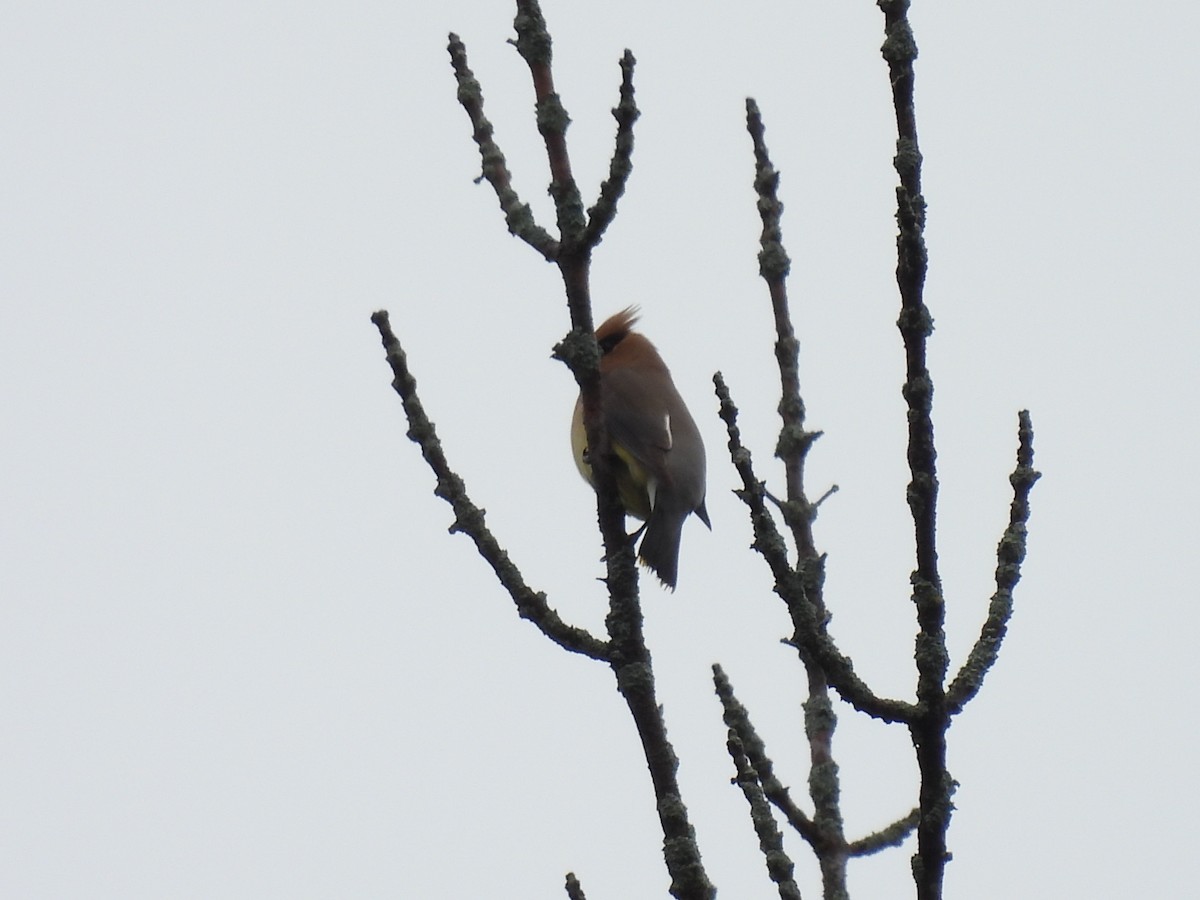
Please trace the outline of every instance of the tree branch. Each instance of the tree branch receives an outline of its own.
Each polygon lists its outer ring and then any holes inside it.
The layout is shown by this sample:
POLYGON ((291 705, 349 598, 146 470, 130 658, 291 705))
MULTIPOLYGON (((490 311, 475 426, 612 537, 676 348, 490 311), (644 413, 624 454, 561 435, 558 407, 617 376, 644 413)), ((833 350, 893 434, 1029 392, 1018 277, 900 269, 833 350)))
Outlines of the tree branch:
POLYGON ((906 378, 902 391, 908 406, 908 459, 911 476, 907 494, 915 530, 916 566, 911 579, 919 629, 914 656, 918 672, 917 697, 922 714, 909 725, 920 771, 918 845, 912 864, 918 900, 940 900, 945 866, 949 856, 945 839, 953 807, 951 799, 955 784, 946 766, 946 732, 950 723, 944 690, 948 659, 944 627, 945 611, 937 560, 936 539, 936 510, 938 487, 932 416, 933 383, 926 365, 926 344, 934 324, 922 296, 927 267, 927 253, 923 235, 927 208, 921 192, 921 157, 917 136, 914 100, 916 45, 907 16, 910 0, 876 0, 885 17, 885 40, 880 50, 889 67, 898 134, 894 164, 901 183, 896 188, 898 233, 896 278, 901 298, 901 312, 897 323, 906 349, 906 378))
POLYGON ((565 887, 569 900, 586 900, 586 897, 579 881, 573 873, 567 873, 565 887))
POLYGON ((754 149, 757 205, 763 225, 758 256, 761 276, 768 285, 776 333, 775 355, 780 374, 781 394, 778 410, 782 424, 775 454, 785 465, 786 500, 779 505, 785 522, 791 530, 797 554, 795 569, 802 591, 788 606, 795 630, 791 641, 804 664, 808 689, 805 709, 805 732, 810 754, 809 794, 814 804, 814 826, 822 839, 814 845, 821 867, 826 898, 847 897, 844 825, 840 807, 840 777, 832 749, 837 719, 829 693, 829 678, 809 646, 809 635, 825 634, 829 615, 823 599, 824 557, 817 552, 812 529, 817 507, 809 501, 804 488, 804 466, 808 452, 820 433, 804 429, 805 409, 800 389, 799 346, 791 320, 786 281, 791 265, 782 241, 782 203, 778 196, 779 174, 771 161, 765 142, 765 129, 756 101, 746 99, 747 125, 754 149))
POLYGON ((848 849, 850 857, 858 857, 870 855, 891 847, 897 847, 911 834, 916 827, 920 813, 919 809, 915 808, 905 816, 883 829, 850 843, 848 849))
MULTIPOLYGON (((652 779, 664 841, 664 856, 671 879, 670 892, 679 900, 711 900, 716 890, 708 879, 677 781, 678 761, 666 733, 665 720, 657 700, 651 657, 645 643, 632 541, 624 530, 624 511, 619 500, 609 438, 600 407, 599 350, 595 340, 590 299, 590 252, 615 214, 615 204, 627 178, 632 148, 632 125, 637 116, 632 87, 633 55, 625 53, 621 99, 616 112, 618 123, 617 151, 590 230, 572 171, 566 140, 569 117, 553 85, 551 38, 537 0, 516 0, 515 47, 528 65, 534 85, 537 125, 545 143, 551 175, 549 192, 555 204, 559 237, 557 245, 535 245, 560 268, 572 324, 571 332, 555 347, 554 355, 568 365, 580 388, 584 425, 597 497, 597 515, 604 544, 609 598, 607 658, 634 721, 652 779)), ((461 85, 469 73, 463 61, 454 65, 461 85)))
POLYGON ((755 539, 751 547, 762 555, 771 569, 775 581, 774 590, 785 602, 799 624, 796 630, 806 635, 805 645, 812 653, 841 697, 861 712, 886 722, 909 722, 918 711, 912 704, 876 696, 854 672, 852 662, 840 652, 830 636, 815 620, 812 604, 804 598, 804 589, 800 577, 788 564, 785 544, 766 506, 764 485, 754 474, 750 452, 742 443, 737 421, 738 412, 720 372, 713 375, 716 394, 720 402, 720 416, 726 425, 730 458, 742 481, 742 489, 734 492, 749 508, 755 539))
POLYGON ((1020 578, 1021 566, 1026 553, 1027 525, 1030 513, 1029 495, 1040 474, 1033 467, 1033 430, 1029 412, 1023 409, 1019 415, 1017 465, 1009 479, 1014 493, 1011 505, 1009 523, 998 545, 995 578, 997 589, 990 601, 989 612, 977 641, 961 669, 950 685, 947 694, 947 710, 952 715, 959 713, 980 690, 985 676, 996 661, 1013 609, 1013 592, 1020 578))
POLYGON ((736 698, 730 680, 720 665, 713 665, 714 684, 723 709, 723 720, 727 726, 738 738, 742 749, 752 767, 766 797, 785 817, 791 826, 814 848, 820 845, 821 836, 810 819, 791 798, 790 791, 774 774, 774 764, 767 755, 765 745, 751 721, 744 705, 736 698))
POLYGON ((470 500, 462 480, 449 466, 436 434, 435 427, 426 414, 417 393, 416 381, 408 367, 406 355, 391 328, 388 312, 380 310, 370 317, 380 332, 388 363, 394 372, 393 386, 400 398, 409 424, 408 437, 419 445, 423 456, 438 480, 434 493, 450 504, 455 516, 450 532, 462 532, 472 539, 479 553, 492 568, 498 579, 511 596, 521 617, 534 623, 545 635, 564 649, 606 662, 612 660, 612 650, 608 643, 597 638, 584 629, 567 625, 548 604, 544 593, 533 591, 525 582, 518 569, 488 529, 484 520, 484 512, 470 500))
POLYGON ((552 42, 539 3, 535 0, 517 0, 517 14, 513 23, 517 34, 515 46, 530 69, 535 91, 535 111, 538 130, 544 140, 551 172, 549 192, 555 204, 560 240, 571 249, 581 244, 586 223, 581 196, 572 173, 565 135, 571 120, 555 89, 551 65, 552 57, 552 42))
POLYGON ((808 452, 821 433, 804 430, 805 408, 800 388, 799 369, 799 342, 795 335, 789 308, 786 281, 791 262, 782 241, 782 219, 783 205, 778 196, 779 173, 772 164, 765 143, 765 129, 759 108, 752 98, 746 100, 747 129, 752 139, 756 166, 754 185, 758 196, 757 205, 763 225, 758 256, 760 274, 768 286, 776 333, 775 355, 780 374, 781 394, 778 410, 782 424, 775 455, 784 463, 787 499, 780 504, 785 522, 792 531, 799 559, 806 560, 817 558, 811 526, 816 514, 816 506, 808 502, 803 483, 804 465, 808 452))
POLYGON ((742 790, 750 808, 752 822, 759 840, 760 849, 764 856, 769 876, 778 888, 779 896, 784 900, 802 900, 799 889, 794 880, 794 864, 783 847, 783 841, 759 781, 758 774, 749 761, 737 732, 731 728, 728 734, 727 749, 734 763, 737 775, 735 781, 742 790))
POLYGON ((600 241, 605 231, 615 216, 618 199, 623 195, 629 177, 632 171, 633 126, 640 115, 635 99, 633 81, 633 74, 636 61, 631 51, 626 49, 621 60, 622 79, 619 104, 611 111, 618 125, 613 156, 610 163, 609 176, 601 185, 597 202, 588 212, 588 221, 583 239, 585 246, 595 247, 600 241))
POLYGON ((555 261, 559 252, 559 243, 535 221, 530 207, 521 201, 511 182, 511 177, 504 155, 493 138, 494 128, 484 115, 482 89, 468 65, 465 46, 456 34, 450 33, 448 48, 458 87, 458 100, 469 116, 473 129, 473 137, 479 149, 482 162, 482 177, 490 183, 498 198, 509 231, 527 243, 549 261, 555 261))

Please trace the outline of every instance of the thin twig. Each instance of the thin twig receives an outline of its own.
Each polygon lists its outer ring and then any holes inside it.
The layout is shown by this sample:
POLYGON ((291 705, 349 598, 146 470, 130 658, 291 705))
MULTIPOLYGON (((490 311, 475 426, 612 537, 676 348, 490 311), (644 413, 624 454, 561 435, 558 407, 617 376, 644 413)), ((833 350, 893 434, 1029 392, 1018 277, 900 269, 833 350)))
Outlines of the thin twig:
POLYGON ((572 172, 565 136, 571 120, 555 89, 552 70, 552 42, 539 3, 535 0, 517 0, 517 14, 513 23, 517 34, 515 46, 529 67, 534 85, 537 128, 545 143, 551 174, 549 192, 555 204, 560 241, 570 249, 581 244, 586 223, 581 196, 572 172))
POLYGON ((760 783, 758 775, 748 758, 736 731, 731 728, 728 733, 727 749, 735 765, 736 781, 749 805, 752 823, 759 840, 759 846, 765 860, 769 876, 776 885, 782 900, 802 900, 801 893, 794 879, 794 864, 784 849, 782 838, 760 783))
POLYGON ((765 744, 757 732, 744 705, 736 698, 730 680, 720 665, 713 665, 714 684, 723 709, 723 720, 729 729, 738 736, 742 748, 755 771, 766 797, 785 817, 791 826, 814 848, 820 846, 821 836, 809 816, 800 809, 791 797, 790 790, 775 776, 773 761, 767 756, 765 744))
POLYGON ((800 577, 788 564, 785 543, 766 506, 764 486, 755 476, 750 451, 743 445, 737 421, 738 412, 720 372, 714 375, 715 392, 720 402, 720 415, 726 426, 730 458, 742 481, 742 488, 735 493, 749 509, 754 535, 752 547, 762 555, 771 569, 775 581, 774 590, 791 608, 795 606, 800 625, 797 630, 807 635, 806 644, 829 678, 830 683, 844 700, 863 713, 886 722, 908 722, 916 715, 916 707, 910 703, 876 696, 854 672, 852 662, 840 652, 828 633, 817 626, 810 603, 797 601, 804 595, 800 577))
POLYGON ((535 249, 548 261, 556 260, 559 252, 559 242, 535 222, 531 208, 521 201, 514 188, 504 155, 494 140, 494 128, 484 114, 482 88, 468 65, 465 46, 456 34, 450 33, 448 48, 458 87, 458 100, 469 116, 473 129, 473 137, 480 151, 482 163, 482 175, 491 185, 499 201, 509 231, 535 249))
POLYGON ((585 894, 579 881, 573 873, 567 873, 565 887, 569 900, 586 900, 585 894))
POLYGON ((417 393, 416 381, 408 367, 406 354, 392 330, 387 312, 380 310, 370 317, 380 332, 387 360, 394 374, 393 386, 400 397, 409 425, 408 437, 420 446, 422 454, 438 480, 434 493, 450 504, 455 516, 451 532, 461 532, 471 538, 480 554, 492 568, 500 582, 512 598, 521 617, 533 622, 545 635, 564 649, 606 662, 612 660, 612 650, 608 642, 600 640, 584 629, 566 624, 548 604, 544 593, 533 591, 525 582, 518 569, 486 526, 483 511, 470 500, 462 480, 450 467, 437 437, 435 427, 426 414, 417 393))
POLYGON ((629 177, 632 171, 633 127, 640 114, 635 99, 633 76, 636 61, 631 51, 626 49, 621 60, 622 79, 619 104, 611 111, 618 125, 613 156, 610 163, 609 177, 601 184, 597 203, 588 210, 588 221, 583 241, 587 247, 595 247, 600 241, 605 231, 615 216, 618 200, 623 195, 629 177))
POLYGON ((1026 554, 1027 526, 1030 513, 1029 495, 1040 474, 1033 467, 1033 430, 1029 412, 1023 409, 1019 415, 1017 465, 1009 479, 1014 492, 1008 525, 997 547, 996 591, 991 599, 988 615, 982 627, 980 636, 947 692, 947 708, 951 715, 961 712, 965 705, 979 692, 986 674, 996 661, 1013 609, 1013 591, 1021 576, 1021 565, 1026 554))
POLYGON ((919 809, 913 808, 908 814, 886 827, 849 844, 848 850, 851 857, 858 857, 870 855, 891 847, 898 847, 915 830, 920 814, 919 809))
POLYGON ((804 464, 811 446, 821 433, 807 431, 804 426, 805 408, 800 389, 799 370, 799 342, 795 335, 789 307, 786 281, 791 262, 782 241, 782 219, 783 205, 778 196, 779 172, 771 162, 765 143, 765 129, 759 108, 752 98, 746 100, 747 128, 752 140, 756 166, 754 183, 758 199, 757 204, 763 226, 758 257, 760 274, 768 286, 776 332, 775 355, 781 378, 781 397, 778 409, 781 420, 781 430, 774 455, 784 463, 788 499, 781 507, 785 520, 793 534, 799 558, 807 560, 817 557, 811 527, 815 511, 805 495, 803 480, 804 464))

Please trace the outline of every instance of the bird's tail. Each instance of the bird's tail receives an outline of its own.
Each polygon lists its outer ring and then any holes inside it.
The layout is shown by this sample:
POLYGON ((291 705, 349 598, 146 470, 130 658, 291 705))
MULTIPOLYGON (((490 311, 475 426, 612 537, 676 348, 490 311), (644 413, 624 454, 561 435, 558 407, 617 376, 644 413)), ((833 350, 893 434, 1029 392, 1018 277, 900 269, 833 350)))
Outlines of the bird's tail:
POLYGON ((639 559, 656 574, 663 584, 672 590, 676 587, 682 528, 688 512, 669 509, 660 504, 653 509, 640 546, 639 559))

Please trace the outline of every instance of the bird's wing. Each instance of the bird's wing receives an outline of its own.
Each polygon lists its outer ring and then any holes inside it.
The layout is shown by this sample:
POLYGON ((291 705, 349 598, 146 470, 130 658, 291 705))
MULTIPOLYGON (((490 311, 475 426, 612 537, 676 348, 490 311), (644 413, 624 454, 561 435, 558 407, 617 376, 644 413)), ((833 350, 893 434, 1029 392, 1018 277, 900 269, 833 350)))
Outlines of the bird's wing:
POLYGON ((661 461, 664 454, 671 449, 673 443, 672 426, 666 405, 660 402, 654 402, 651 398, 665 396, 664 390, 674 392, 674 387, 667 378, 664 386, 662 376, 633 369, 619 369, 604 375, 602 401, 606 424, 611 440, 619 444, 644 466, 661 473, 661 461))

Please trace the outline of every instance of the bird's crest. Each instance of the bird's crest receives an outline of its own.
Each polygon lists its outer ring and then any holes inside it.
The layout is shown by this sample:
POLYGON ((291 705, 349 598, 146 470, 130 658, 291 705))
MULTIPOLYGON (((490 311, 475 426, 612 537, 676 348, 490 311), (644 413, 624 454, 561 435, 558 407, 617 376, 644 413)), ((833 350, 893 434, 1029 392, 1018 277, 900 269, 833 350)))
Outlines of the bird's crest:
POLYGON ((631 306, 611 316, 596 329, 596 338, 601 347, 602 352, 607 353, 623 339, 631 333, 633 325, 638 321, 640 312, 638 306, 631 306))

